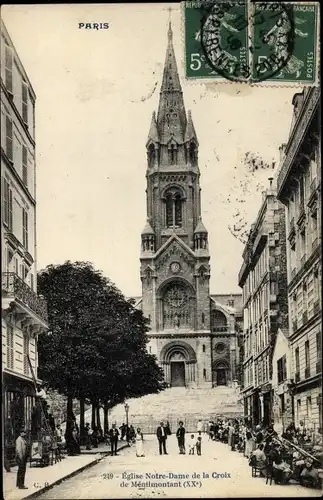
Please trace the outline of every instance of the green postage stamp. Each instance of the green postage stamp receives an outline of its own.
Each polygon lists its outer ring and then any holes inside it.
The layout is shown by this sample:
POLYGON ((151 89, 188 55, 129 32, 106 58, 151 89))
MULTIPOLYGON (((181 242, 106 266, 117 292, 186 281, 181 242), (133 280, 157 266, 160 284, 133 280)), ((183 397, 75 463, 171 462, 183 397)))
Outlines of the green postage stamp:
POLYGON ((319 4, 315 2, 302 3, 262 2, 243 0, 193 0, 184 2, 185 46, 186 77, 222 81, 246 82, 254 84, 287 85, 318 85, 319 51, 319 4))

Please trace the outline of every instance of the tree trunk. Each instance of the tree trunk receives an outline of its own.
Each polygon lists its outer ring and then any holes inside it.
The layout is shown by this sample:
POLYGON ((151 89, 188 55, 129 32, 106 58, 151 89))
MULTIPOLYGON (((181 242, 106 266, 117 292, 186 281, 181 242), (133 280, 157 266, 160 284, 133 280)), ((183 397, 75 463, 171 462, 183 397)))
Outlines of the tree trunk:
POLYGON ((83 446, 84 442, 84 410, 85 404, 84 399, 82 396, 80 399, 80 435, 81 443, 83 446))
POLYGON ((97 405, 96 410, 96 420, 98 429, 102 429, 101 425, 100 414, 100 405, 97 405))
POLYGON ((108 416, 109 408, 106 404, 104 407, 104 434, 107 435, 109 428, 108 416))
POLYGON ((67 406, 66 427, 66 434, 65 432, 66 441, 67 453, 70 455, 74 453, 73 444, 72 431, 74 426, 73 415, 73 399, 72 395, 69 394, 67 398, 67 406))
POLYGON ((91 426, 93 430, 96 425, 96 405, 94 400, 91 401, 92 405, 92 409, 91 426))

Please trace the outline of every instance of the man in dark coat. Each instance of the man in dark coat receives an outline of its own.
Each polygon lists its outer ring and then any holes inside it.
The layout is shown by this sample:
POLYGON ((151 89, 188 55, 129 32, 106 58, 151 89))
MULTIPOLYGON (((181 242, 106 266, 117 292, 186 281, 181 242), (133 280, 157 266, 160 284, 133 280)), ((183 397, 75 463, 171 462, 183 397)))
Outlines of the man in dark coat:
POLYGON ((185 428, 183 427, 183 423, 181 420, 179 423, 179 426, 177 430, 176 435, 178 441, 179 453, 181 454, 185 454, 185 428))
POLYGON ((16 455, 16 461, 18 465, 17 480, 16 484, 17 488, 22 489, 28 489, 25 485, 25 478, 26 468, 28 457, 28 450, 26 438, 26 433, 24 429, 22 429, 19 436, 16 441, 15 451, 16 455))
POLYGON ((167 455, 168 454, 166 448, 167 432, 164 426, 164 424, 165 423, 161 422, 159 428, 158 426, 157 431, 156 433, 159 444, 159 454, 162 455, 163 453, 167 455))
POLYGON ((112 424, 112 427, 109 432, 109 436, 111 445, 111 456, 116 455, 117 455, 117 447, 119 435, 119 431, 116 427, 116 423, 112 424))

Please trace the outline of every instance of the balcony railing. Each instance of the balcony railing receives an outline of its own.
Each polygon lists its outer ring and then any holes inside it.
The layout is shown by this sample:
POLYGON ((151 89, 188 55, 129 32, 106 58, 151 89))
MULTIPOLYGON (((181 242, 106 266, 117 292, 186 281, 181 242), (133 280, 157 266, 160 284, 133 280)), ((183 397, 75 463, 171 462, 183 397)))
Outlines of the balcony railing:
POLYGON ((228 327, 226 326, 215 326, 212 328, 213 332, 226 332, 228 331, 228 327))
POLYGON ((300 381, 300 372, 299 371, 295 373, 295 381, 296 383, 300 381))
POLYGON ((2 273, 2 298, 12 298, 12 300, 18 299, 45 322, 49 321, 48 320, 47 309, 47 304, 45 300, 37 295, 17 274, 12 272, 10 273, 2 273))
POLYGON ((309 378, 310 376, 310 368, 309 366, 305 368, 305 379, 309 378))

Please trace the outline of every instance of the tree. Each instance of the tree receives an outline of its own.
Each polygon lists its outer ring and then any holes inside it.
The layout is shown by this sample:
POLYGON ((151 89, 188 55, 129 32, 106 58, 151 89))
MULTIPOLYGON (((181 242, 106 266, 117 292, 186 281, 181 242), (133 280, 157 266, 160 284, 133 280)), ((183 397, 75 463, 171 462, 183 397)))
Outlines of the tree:
MULTIPOLYGON (((38 292, 44 296, 48 303, 49 331, 39 337, 39 375, 50 387, 71 398, 90 400, 95 405, 112 406, 123 401, 127 398, 160 391, 162 387, 163 375, 155 357, 147 353, 146 347, 147 343, 148 322, 140 311, 136 310, 132 302, 126 300, 122 294, 110 280, 94 269, 90 262, 66 262, 61 265, 49 265, 38 274, 38 292)), ((68 406, 71 412, 71 401, 68 406)))

